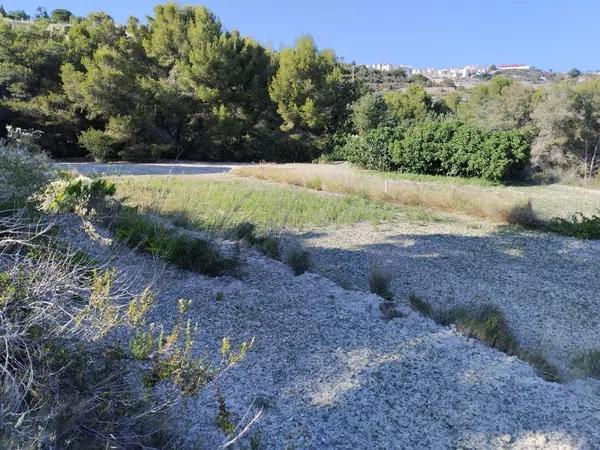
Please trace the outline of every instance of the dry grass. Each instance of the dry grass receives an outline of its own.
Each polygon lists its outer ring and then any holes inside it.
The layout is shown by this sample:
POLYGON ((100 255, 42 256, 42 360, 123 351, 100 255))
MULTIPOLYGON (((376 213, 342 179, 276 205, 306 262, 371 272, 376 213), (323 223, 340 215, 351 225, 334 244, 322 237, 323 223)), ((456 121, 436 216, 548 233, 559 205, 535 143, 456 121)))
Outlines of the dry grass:
POLYGON ((391 174, 389 180, 380 175, 355 169, 347 165, 285 164, 287 165, 262 165, 254 167, 240 167, 233 170, 235 175, 272 181, 330 192, 356 195, 372 200, 427 208, 433 210, 457 214, 462 214, 495 222, 510 223, 522 223, 526 225, 537 217, 546 220, 554 216, 567 216, 577 211, 589 213, 600 207, 600 195, 599 191, 563 186, 524 186, 520 187, 490 186, 450 182, 446 179, 438 181, 419 181, 398 179, 391 174))

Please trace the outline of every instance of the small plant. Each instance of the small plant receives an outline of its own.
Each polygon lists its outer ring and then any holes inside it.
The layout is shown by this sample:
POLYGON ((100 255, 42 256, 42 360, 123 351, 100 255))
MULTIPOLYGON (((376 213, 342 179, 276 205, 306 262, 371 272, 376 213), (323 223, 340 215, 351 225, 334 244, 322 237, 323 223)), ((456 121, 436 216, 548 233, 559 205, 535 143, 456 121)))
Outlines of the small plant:
POLYGON ((369 288, 371 292, 379 296, 388 301, 390 301, 393 299, 393 295, 390 290, 391 276, 388 272, 383 270, 380 266, 376 265, 372 265, 369 271, 368 278, 369 288))
POLYGON ((524 204, 515 206, 508 211, 506 217, 506 222, 516 225, 520 225, 527 228, 537 228, 542 227, 543 223, 539 218, 533 209, 531 200, 529 200, 524 204))
POLYGON ((556 382, 560 382, 560 376, 557 368, 549 363, 541 353, 529 353, 521 350, 518 356, 522 359, 530 364, 535 370, 538 375, 547 381, 556 382))
POLYGON ((229 436, 232 435, 235 429, 235 425, 232 419, 232 415, 227 408, 224 397, 218 389, 217 392, 217 398, 218 410, 217 421, 218 425, 222 432, 229 436))
POLYGON ((518 347, 517 341, 510 330, 502 312, 496 307, 488 305, 473 305, 465 307, 457 307, 444 312, 438 313, 438 321, 444 325, 448 325, 454 323, 457 329, 464 334, 482 341, 486 343, 490 346, 509 354, 516 354, 518 347))
POLYGON ((221 291, 217 291, 215 295, 215 300, 218 302, 220 302, 224 300, 224 293, 221 291))
POLYGON ((259 251, 266 256, 276 259, 280 257, 281 247, 279 239, 273 235, 267 234, 268 235, 263 235, 257 238, 256 244, 259 251))
POLYGON ((200 239, 179 234, 175 234, 161 225, 154 222, 131 208, 125 208, 118 215, 114 221, 109 224, 114 231, 116 238, 143 250, 157 255, 169 262, 186 269, 202 273, 211 276, 221 275, 233 269, 237 264, 236 258, 222 256, 210 242, 200 239))
POLYGON ((600 379, 600 349, 593 349, 577 356, 573 359, 572 364, 573 368, 577 370, 581 374, 586 377, 590 377, 600 379))
POLYGON ((236 238, 240 240, 244 240, 250 244, 250 245, 254 245, 257 241, 256 230, 256 225, 250 222, 242 222, 237 224, 233 230, 233 233, 236 238))
POLYGON ((428 317, 433 317, 433 310, 430 304, 416 295, 415 293, 411 293, 409 297, 409 301, 411 308, 428 317))
POLYGON ((282 258, 285 263, 290 266, 296 275, 300 275, 307 271, 310 266, 310 261, 309 254, 299 243, 295 242, 289 244, 284 248, 282 258))
POLYGON ((564 235, 575 237, 581 239, 600 239, 600 213, 589 217, 579 213, 577 213, 572 216, 570 220, 561 218, 556 218, 552 219, 547 228, 551 231, 564 235))

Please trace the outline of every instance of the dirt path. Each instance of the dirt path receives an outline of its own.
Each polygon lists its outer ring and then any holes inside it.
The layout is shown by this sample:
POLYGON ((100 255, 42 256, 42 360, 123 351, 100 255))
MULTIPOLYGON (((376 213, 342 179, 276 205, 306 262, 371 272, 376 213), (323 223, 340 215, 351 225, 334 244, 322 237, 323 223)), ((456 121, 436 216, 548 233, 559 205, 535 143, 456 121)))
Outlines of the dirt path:
POLYGON ((210 175, 227 173, 235 167, 239 167, 241 164, 231 163, 182 162, 175 162, 151 163, 105 163, 83 162, 56 162, 54 166, 62 170, 72 170, 86 176, 93 175, 104 175, 108 176, 123 175, 210 175))

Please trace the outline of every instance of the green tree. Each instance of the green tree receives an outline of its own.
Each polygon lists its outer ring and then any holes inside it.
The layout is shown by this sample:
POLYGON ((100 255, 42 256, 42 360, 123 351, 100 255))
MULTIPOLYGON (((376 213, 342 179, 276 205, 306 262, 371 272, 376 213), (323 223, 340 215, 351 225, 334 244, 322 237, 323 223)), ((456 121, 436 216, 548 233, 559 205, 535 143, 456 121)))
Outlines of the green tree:
POLYGON ((336 61, 334 53, 329 50, 319 51, 313 39, 309 36, 304 36, 297 40, 295 47, 286 48, 282 50, 279 56, 279 67, 271 83, 269 91, 272 99, 277 105, 277 110, 283 121, 282 129, 287 131, 319 133, 324 131, 333 119, 335 108, 340 106, 338 102, 337 89, 341 82, 341 71, 336 61))
POLYGON ((407 121, 420 121, 425 120, 432 111, 433 103, 433 99, 425 90, 422 84, 411 84, 403 92, 389 92, 385 94, 385 101, 392 116, 400 123, 407 121))
POLYGON ((72 12, 66 9, 62 9, 58 8, 60 9, 55 9, 51 11, 50 16, 51 21, 56 22, 69 22, 73 16, 72 12))
POLYGON ((382 95, 373 93, 368 93, 355 102, 352 106, 352 121, 355 129, 359 135, 365 134, 369 131, 378 127, 386 124, 388 117, 388 110, 386 102, 382 95))

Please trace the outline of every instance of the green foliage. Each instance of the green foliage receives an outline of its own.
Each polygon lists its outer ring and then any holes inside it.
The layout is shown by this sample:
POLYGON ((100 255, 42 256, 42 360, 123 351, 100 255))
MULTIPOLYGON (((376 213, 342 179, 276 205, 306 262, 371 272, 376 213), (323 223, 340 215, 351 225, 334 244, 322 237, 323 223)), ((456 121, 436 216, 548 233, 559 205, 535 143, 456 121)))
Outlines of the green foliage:
POLYGON ((383 96, 376 94, 368 93, 356 101, 352 106, 352 121, 355 129, 359 135, 363 135, 373 129, 380 127, 386 123, 388 116, 388 107, 386 101, 383 96))
POLYGON ((66 181, 57 181, 48 186, 44 194, 44 203, 43 208, 48 211, 59 212, 74 212, 79 208, 103 210, 106 206, 107 198, 112 197, 116 192, 116 186, 111 182, 105 179, 92 179, 84 177, 79 177, 74 179, 66 181))
POLYGON ((389 171, 396 170, 397 166, 393 159, 393 148, 401 142, 404 135, 404 129, 400 128, 382 127, 369 131, 366 135, 351 137, 346 144, 342 151, 344 156, 347 160, 364 168, 383 171, 389 171))
POLYGON ((272 99, 277 105, 277 111, 283 120, 282 130, 291 131, 307 131, 316 132, 323 131, 332 119, 333 109, 336 105, 338 86, 341 82, 341 71, 336 61, 334 53, 329 50, 319 51, 311 37, 306 36, 297 40, 295 47, 283 49, 279 55, 279 67, 271 83, 269 90, 272 99))
POLYGON ((399 170, 417 173, 473 177, 478 177, 494 181, 507 180, 526 167, 529 160, 529 143, 520 133, 503 131, 489 132, 456 122, 425 122, 407 129, 401 143, 392 142, 392 158, 399 170))
POLYGON ((572 366, 583 376, 595 378, 600 379, 600 349, 592 349, 587 352, 583 353, 573 358, 572 366))
POLYGON ((411 84, 407 89, 401 92, 389 92, 385 94, 385 101, 390 112, 395 119, 401 124, 408 122, 425 120, 432 112, 433 102, 432 98, 425 90, 422 84, 411 84))
POLYGON ((370 291, 388 301, 390 301, 393 299, 393 295, 390 289, 391 279, 391 275, 381 267, 377 265, 371 265, 368 276, 368 282, 370 291))
POLYGON ((516 339, 512 334, 501 311, 497 308, 492 306, 477 306, 473 305, 468 307, 457 307, 447 311, 438 314, 438 319, 443 325, 455 324, 458 330, 462 333, 473 337, 486 343, 492 347, 509 354, 516 354, 518 347, 516 339))
POLYGON ((600 239, 600 215, 593 215, 589 217, 579 213, 572 215, 571 220, 562 218, 555 218, 547 225, 547 229, 557 233, 582 239, 600 239))
POLYGON ((290 243, 283 248, 282 257, 283 262, 290 266, 294 272, 295 275, 300 275, 307 271, 310 267, 310 255, 299 243, 295 242, 294 243, 290 243))
POLYGON ((175 234, 171 231, 147 218, 130 207, 122 210, 114 220, 109 223, 114 232, 116 238, 141 249, 157 255, 169 262, 189 270, 196 271, 211 276, 218 276, 232 270, 236 264, 235 258, 222 256, 214 246, 208 241, 179 234, 175 234))

